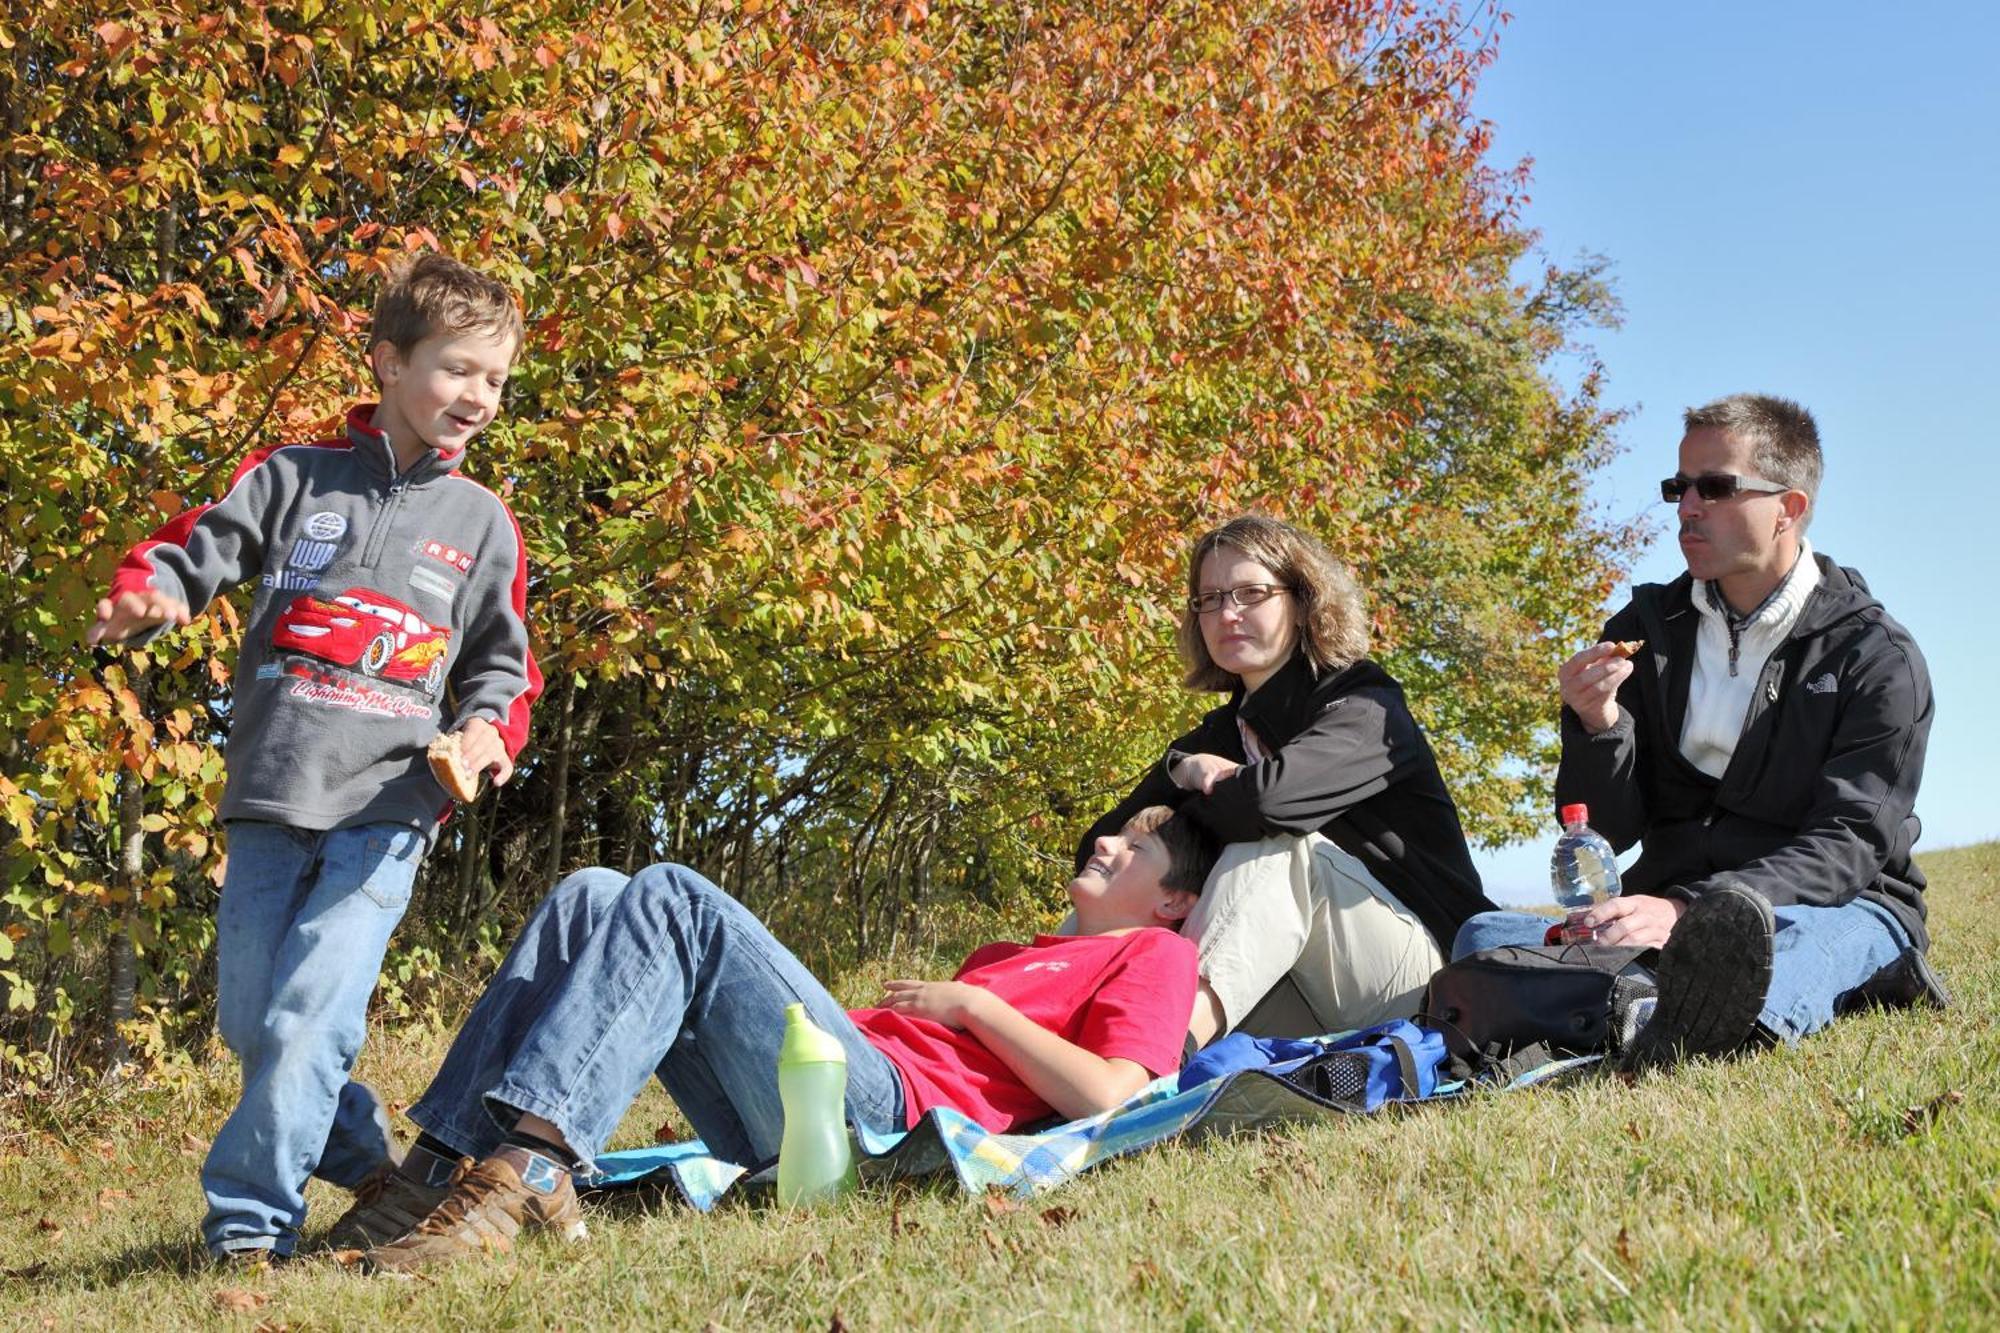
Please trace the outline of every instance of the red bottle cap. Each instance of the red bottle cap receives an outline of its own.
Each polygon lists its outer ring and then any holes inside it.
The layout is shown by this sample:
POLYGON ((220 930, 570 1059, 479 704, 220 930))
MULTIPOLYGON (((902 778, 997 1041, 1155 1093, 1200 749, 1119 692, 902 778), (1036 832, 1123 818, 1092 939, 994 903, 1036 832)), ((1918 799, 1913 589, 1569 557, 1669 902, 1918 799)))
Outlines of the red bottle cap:
POLYGON ((1559 820, 1564 827, 1579 823, 1587 823, 1588 808, 1586 804, 1576 803, 1560 807, 1559 814, 1559 820))

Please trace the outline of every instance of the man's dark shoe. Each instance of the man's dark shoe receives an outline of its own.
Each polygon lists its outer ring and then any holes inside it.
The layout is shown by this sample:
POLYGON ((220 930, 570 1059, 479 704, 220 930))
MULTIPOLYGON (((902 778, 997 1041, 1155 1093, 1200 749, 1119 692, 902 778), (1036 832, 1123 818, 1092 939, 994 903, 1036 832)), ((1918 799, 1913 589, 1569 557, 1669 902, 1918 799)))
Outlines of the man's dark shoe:
POLYGON ((1912 948, 1904 951, 1897 959, 1880 970, 1852 995, 1856 1008, 1872 1004, 1893 1008, 1922 1007, 1945 1009, 1951 1005, 1951 997, 1939 974, 1922 951, 1912 948))
POLYGON ((1682 1058, 1725 1055, 1742 1047, 1753 1034, 1770 986, 1775 920, 1768 901, 1741 884, 1728 883, 1701 896, 1688 908, 1663 948, 1655 972, 1658 985, 1657 1007, 1626 1052, 1621 1068, 1631 1072, 1670 1065, 1682 1058))
POLYGON ((322 1239, 324 1247, 335 1250, 356 1249, 365 1251, 401 1238, 413 1229, 447 1196, 453 1183, 471 1166, 470 1159, 464 1159, 457 1174, 434 1187, 405 1175, 396 1164, 385 1162, 364 1178, 354 1191, 354 1202, 322 1239))
POLYGON ((456 1176, 447 1197, 406 1236, 370 1250, 365 1259, 374 1272, 399 1273, 479 1255, 495 1256, 509 1252, 523 1230, 550 1230, 566 1241, 582 1240, 588 1235, 570 1174, 536 1153, 505 1146, 456 1176))

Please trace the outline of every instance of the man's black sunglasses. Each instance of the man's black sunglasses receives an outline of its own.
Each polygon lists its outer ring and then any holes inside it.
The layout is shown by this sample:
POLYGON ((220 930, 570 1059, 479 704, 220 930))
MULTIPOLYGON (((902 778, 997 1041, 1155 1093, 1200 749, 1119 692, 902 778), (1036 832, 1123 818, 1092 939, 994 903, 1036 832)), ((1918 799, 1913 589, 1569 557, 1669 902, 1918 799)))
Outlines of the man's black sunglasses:
POLYGON ((1689 489, 1693 489, 1704 502, 1715 502, 1728 499, 1742 492, 1781 493, 1794 488, 1780 483, 1722 473, 1706 473, 1692 478, 1679 474, 1662 480, 1660 484, 1663 502, 1678 504, 1689 489))

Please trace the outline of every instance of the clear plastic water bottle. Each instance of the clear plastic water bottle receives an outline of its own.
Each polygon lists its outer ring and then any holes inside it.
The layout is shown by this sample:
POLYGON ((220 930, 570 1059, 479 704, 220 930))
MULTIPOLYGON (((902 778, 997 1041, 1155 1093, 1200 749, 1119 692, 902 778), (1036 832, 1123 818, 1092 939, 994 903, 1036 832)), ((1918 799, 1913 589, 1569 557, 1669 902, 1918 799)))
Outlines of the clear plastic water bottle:
POLYGON ((776 1073, 785 1116, 777 1176, 778 1201, 786 1207, 807 1206, 827 1201, 856 1187, 857 1175, 843 1110, 847 1069, 846 1053, 839 1040, 812 1023, 802 1003, 786 1005, 785 1027, 776 1073))
POLYGON ((1605 839, 1588 826, 1588 807, 1582 803, 1563 806, 1558 813, 1564 829, 1555 846, 1551 859, 1551 879, 1555 904, 1567 913, 1562 929, 1562 939, 1567 943, 1589 943, 1594 937, 1594 929, 1576 922, 1581 913, 1619 894, 1620 874, 1614 851, 1605 839))

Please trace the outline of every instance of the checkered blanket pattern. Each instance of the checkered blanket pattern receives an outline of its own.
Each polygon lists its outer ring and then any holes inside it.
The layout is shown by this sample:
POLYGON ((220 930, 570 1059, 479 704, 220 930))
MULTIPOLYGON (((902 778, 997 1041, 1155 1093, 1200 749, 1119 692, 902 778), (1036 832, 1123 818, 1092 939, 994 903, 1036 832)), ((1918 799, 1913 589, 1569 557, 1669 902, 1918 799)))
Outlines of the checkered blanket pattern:
MULTIPOLYGON (((1267 1068, 1233 1072, 1181 1092, 1174 1077, 1160 1077, 1112 1110, 1034 1133, 995 1134, 953 1109, 933 1108, 907 1133, 880 1135, 861 1130, 857 1136, 858 1176, 866 1182, 951 1172, 966 1192, 979 1195, 993 1188, 1022 1197, 1053 1189, 1091 1168, 1174 1138, 1189 1142, 1287 1121, 1334 1118, 1359 1112, 1313 1096, 1267 1068)), ((767 1187, 775 1180, 775 1163, 754 1172, 708 1155, 699 1140, 609 1153, 599 1156, 589 1188, 610 1189, 663 1180, 695 1210, 710 1211, 733 1191, 746 1194, 767 1187)), ((1599 1061, 1596 1055, 1551 1062, 1514 1078, 1508 1090, 1528 1086, 1599 1061)), ((1466 1091, 1463 1083, 1442 1084, 1425 1102, 1448 1100, 1466 1091)))

